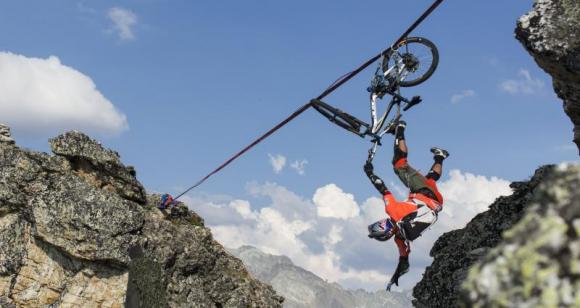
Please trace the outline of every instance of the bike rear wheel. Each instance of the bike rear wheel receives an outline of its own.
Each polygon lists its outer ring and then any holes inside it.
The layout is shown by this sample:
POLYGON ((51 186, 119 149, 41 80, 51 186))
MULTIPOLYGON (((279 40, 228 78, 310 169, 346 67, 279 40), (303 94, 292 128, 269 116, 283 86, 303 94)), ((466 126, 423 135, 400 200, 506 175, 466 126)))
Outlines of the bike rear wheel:
POLYGON ((398 58, 405 66, 405 70, 400 74, 406 77, 398 83, 402 87, 411 87, 422 83, 431 77, 438 66, 439 60, 439 53, 435 44, 427 39, 419 37, 412 37, 404 40, 398 45, 396 49, 392 49, 384 55, 382 66, 383 73, 387 73, 395 64, 394 52, 398 54, 398 58))

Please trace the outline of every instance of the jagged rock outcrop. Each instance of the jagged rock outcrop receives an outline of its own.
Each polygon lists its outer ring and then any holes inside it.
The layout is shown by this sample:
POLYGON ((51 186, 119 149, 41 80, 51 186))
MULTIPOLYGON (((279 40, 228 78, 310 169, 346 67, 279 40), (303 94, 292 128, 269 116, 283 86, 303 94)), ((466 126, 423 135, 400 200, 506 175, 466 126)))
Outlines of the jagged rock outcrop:
POLYGON ((580 0, 536 0, 532 11, 518 21, 516 32, 516 37, 534 58, 541 68, 553 77, 553 83, 556 93, 564 102, 564 110, 571 119, 575 127, 574 141, 580 150, 580 0))
POLYGON ((504 233, 502 242, 479 261, 469 272, 460 303, 466 307, 580 307, 580 165, 559 168, 546 177, 535 194, 532 202, 526 211, 526 215, 513 227, 504 233))
POLYGON ((368 308, 375 308, 389 307, 394 308, 410 307, 411 303, 410 296, 406 293, 386 292, 382 290, 375 292, 368 292, 364 290, 348 290, 335 283, 330 283, 322 279, 311 272, 297 266, 287 257, 270 255, 250 246, 243 246, 237 249, 230 250, 233 254, 241 259, 254 276, 264 282, 272 285, 275 290, 285 298, 284 308, 324 308, 328 307, 337 308, 363 307, 368 308))
POLYGON ((522 219, 525 213, 525 209, 537 192, 538 187, 553 170, 554 166, 547 166, 538 169, 530 181, 512 183, 511 186, 514 191, 512 195, 499 198, 490 206, 489 210, 476 216, 465 228, 449 232, 440 237, 435 243, 430 253, 434 259, 432 264, 426 270, 422 279, 415 287, 413 291, 414 300, 413 304, 417 307, 457 307, 462 284, 467 276, 469 268, 484 257, 491 249, 498 246, 502 240, 502 233, 509 229, 522 219))
POLYGON ((10 144, 14 144, 16 142, 11 138, 11 134, 10 129, 8 126, 1 124, 0 125, 0 143, 10 144))
MULTIPOLYGON (((414 288, 415 305, 419 307, 557 307, 580 306, 580 243, 578 239, 580 232, 580 165, 571 165, 564 168, 544 167, 539 169, 530 182, 511 184, 515 190, 512 196, 499 198, 488 211, 479 215, 463 229, 444 234, 436 243, 431 252, 435 262, 426 270, 423 280, 414 288)), ((532 11, 518 20, 516 36, 541 67, 552 76, 555 91, 564 102, 565 111, 575 125, 575 141, 580 150, 580 2, 575 0, 536 0, 532 11)))
POLYGON ((169 212, 157 210, 159 196, 147 195, 135 176, 135 170, 122 164, 118 154, 105 148, 80 132, 67 133, 49 141, 55 156, 23 150, 14 144, 6 127, 0 125, 0 307, 272 307, 280 307, 283 299, 276 295, 272 288, 252 278, 240 261, 227 253, 222 246, 213 240, 210 230, 204 227, 202 219, 181 204, 169 212))

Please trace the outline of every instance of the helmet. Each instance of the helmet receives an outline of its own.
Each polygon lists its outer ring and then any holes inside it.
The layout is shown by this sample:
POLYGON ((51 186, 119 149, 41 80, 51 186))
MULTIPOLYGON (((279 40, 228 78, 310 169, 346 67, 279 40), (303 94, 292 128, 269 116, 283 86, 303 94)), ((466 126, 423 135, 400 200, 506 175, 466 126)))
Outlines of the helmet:
POLYGON ((375 239, 379 241, 387 241, 396 233, 396 229, 394 225, 390 219, 383 219, 372 224, 367 227, 369 232, 368 237, 375 239))

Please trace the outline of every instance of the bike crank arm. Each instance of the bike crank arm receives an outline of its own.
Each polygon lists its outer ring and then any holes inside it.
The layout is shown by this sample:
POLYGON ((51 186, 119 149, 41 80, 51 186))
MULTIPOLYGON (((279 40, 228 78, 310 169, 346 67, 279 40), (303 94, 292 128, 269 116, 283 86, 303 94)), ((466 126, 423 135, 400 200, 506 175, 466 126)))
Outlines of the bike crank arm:
POLYGON ((410 101, 406 102, 407 104, 403 109, 403 111, 407 111, 408 110, 414 106, 422 102, 422 98, 419 96, 414 96, 410 101))

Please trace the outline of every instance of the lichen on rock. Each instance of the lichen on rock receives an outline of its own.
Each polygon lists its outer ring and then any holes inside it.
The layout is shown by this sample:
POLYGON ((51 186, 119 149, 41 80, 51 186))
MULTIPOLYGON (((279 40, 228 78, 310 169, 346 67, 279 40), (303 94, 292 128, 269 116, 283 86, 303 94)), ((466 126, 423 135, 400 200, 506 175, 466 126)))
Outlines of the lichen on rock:
POLYGON ((472 268, 464 284, 464 291, 461 303, 468 307, 495 307, 499 306, 524 307, 580 307, 580 272, 577 264, 580 259, 580 200, 580 165, 572 165, 561 168, 549 176, 540 187, 530 205, 524 218, 512 228, 504 233, 502 243, 493 249, 472 268))
POLYGON ((54 155, 23 150, 4 139, 0 140, 0 307, 263 307, 280 307, 283 299, 275 294, 272 288, 253 279, 239 260, 231 256, 213 238, 209 229, 204 227, 203 219, 179 202, 172 210, 160 211, 157 207, 159 196, 147 194, 137 179, 134 169, 123 165, 118 154, 79 132, 69 132, 50 140, 54 155))
POLYGON ((11 134, 10 129, 9 127, 5 125, 0 123, 0 143, 9 144, 13 144, 15 143, 14 139, 11 138, 11 134))
POLYGON ((462 229, 452 231, 444 234, 433 245, 430 254, 434 259, 431 265, 427 267, 422 279, 413 289, 414 303, 415 307, 458 307, 462 284, 468 274, 469 268, 478 262, 481 258, 486 256, 490 250, 500 244, 502 240, 502 234, 508 230, 524 217, 525 210, 536 193, 539 186, 549 174, 553 172, 554 166, 546 166, 538 169, 529 181, 515 182, 509 186, 514 190, 513 195, 500 197, 490 206, 488 211, 479 214, 462 229))
POLYGON ((98 142, 79 132, 71 131, 50 140, 49 141, 52 150, 55 155, 65 157, 71 164, 72 169, 76 171, 77 175, 81 176, 94 185, 111 192, 115 192, 125 198, 140 204, 146 204, 146 194, 144 189, 140 183, 136 180, 136 173, 133 167, 127 167, 122 164, 118 153, 104 148, 98 142))

